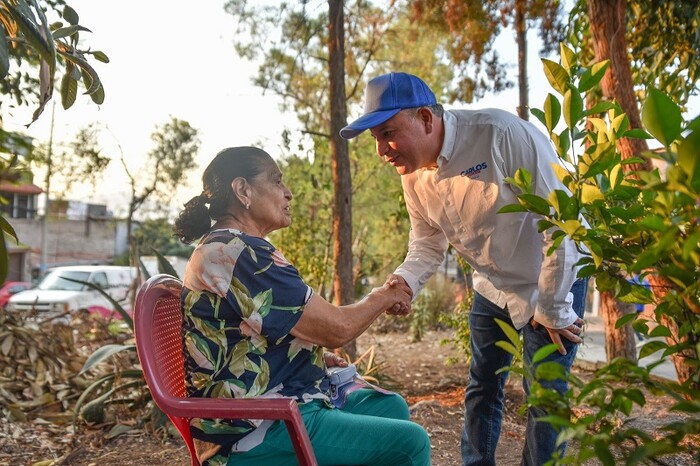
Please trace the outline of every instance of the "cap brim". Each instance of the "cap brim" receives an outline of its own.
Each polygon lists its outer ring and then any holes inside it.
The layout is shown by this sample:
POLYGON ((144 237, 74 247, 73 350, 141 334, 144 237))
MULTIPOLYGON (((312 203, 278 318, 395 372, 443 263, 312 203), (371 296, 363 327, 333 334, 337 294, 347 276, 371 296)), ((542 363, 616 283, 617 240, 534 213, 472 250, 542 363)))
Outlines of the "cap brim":
POLYGON ((340 136, 346 139, 351 139, 357 136, 366 130, 383 123, 401 111, 403 109, 397 109, 387 110, 381 111, 377 111, 363 115, 353 122, 340 130, 340 136))

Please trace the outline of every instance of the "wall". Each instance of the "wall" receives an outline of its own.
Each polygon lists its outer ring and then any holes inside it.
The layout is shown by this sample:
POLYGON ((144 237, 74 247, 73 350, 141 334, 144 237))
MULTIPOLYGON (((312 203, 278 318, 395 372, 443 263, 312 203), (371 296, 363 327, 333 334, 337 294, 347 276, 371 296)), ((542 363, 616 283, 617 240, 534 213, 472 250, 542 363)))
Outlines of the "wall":
MULTIPOLYGON (((123 235, 118 235, 119 222, 113 219, 96 219, 92 218, 81 220, 49 220, 46 229, 46 247, 47 251, 46 266, 77 264, 93 264, 111 263, 118 254, 125 250, 125 245, 117 243, 123 241, 123 235)), ((20 242, 30 248, 30 269, 41 267, 42 225, 40 219, 8 219, 17 233, 20 242)))

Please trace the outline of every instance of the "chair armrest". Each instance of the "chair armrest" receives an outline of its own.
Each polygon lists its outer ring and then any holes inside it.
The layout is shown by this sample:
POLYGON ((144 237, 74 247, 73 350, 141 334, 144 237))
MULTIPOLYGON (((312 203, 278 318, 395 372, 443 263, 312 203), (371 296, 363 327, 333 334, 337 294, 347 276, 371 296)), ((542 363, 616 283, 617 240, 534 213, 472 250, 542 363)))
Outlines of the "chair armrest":
POLYGON ((158 401, 168 406, 161 409, 169 414, 181 417, 215 419, 228 418, 288 420, 295 416, 294 412, 300 416, 299 408, 295 400, 284 398, 276 398, 268 399, 264 398, 246 399, 214 398, 204 398, 192 397, 182 398, 162 395, 158 401))
POLYGON ((224 419, 229 418, 284 420, 299 463, 304 466, 317 466, 316 458, 296 400, 285 398, 274 398, 270 399, 262 398, 240 399, 218 398, 200 398, 196 397, 186 398, 167 396, 154 397, 160 408, 170 416, 185 418, 224 419))

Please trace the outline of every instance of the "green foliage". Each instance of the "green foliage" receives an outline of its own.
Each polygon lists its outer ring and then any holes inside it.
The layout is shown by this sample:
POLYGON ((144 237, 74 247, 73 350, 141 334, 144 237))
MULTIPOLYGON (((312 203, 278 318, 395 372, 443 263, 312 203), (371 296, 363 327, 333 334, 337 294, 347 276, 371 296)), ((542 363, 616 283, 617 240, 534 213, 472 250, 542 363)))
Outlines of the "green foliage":
POLYGON ((157 219, 151 219, 142 221, 139 226, 133 233, 133 243, 139 255, 150 254, 154 251, 156 251, 164 256, 176 256, 189 258, 193 249, 193 245, 186 245, 179 241, 172 231, 172 225, 168 218, 161 218, 157 219))
MULTIPOLYGON (((62 79, 61 92, 63 108, 68 109, 75 102, 77 91, 77 81, 82 79, 86 92, 96 104, 101 104, 104 99, 104 90, 98 75, 87 60, 88 54, 97 60, 106 63, 110 61, 104 52, 78 49, 79 33, 88 29, 80 25, 77 12, 59 0, 47 0, 40 6, 38 0, 3 0, 0 5, 0 96, 7 96, 18 105, 28 102, 31 95, 38 97, 38 105, 32 117, 30 124, 37 120, 53 94, 56 67, 65 63, 65 74, 62 79), (59 21, 49 24, 46 17, 46 11, 60 14, 68 24, 59 21), (38 66, 39 80, 32 76, 38 66)), ((31 139, 19 133, 5 131, 0 120, 0 181, 16 181, 26 169, 26 162, 20 158, 30 156, 32 151, 31 139)), ((0 217, 0 271, 0 283, 4 282, 8 268, 7 248, 5 235, 9 235, 17 241, 16 232, 4 218, 0 217)))
MULTIPOLYGON (((700 25, 700 3, 686 0, 635 0, 626 2, 626 32, 625 37, 636 94, 640 102, 645 100, 647 89, 653 88, 672 96, 682 109, 692 95, 697 94, 700 77, 700 63, 697 59, 697 52, 700 48, 700 36, 697 32, 700 25)), ((591 44, 587 0, 576 0, 569 14, 568 41, 576 49, 580 51, 578 58, 580 63, 587 63, 593 60, 593 52, 594 48, 591 44)), ((596 89, 592 93, 597 101, 599 93, 596 89)))
POLYGON ((79 81, 85 88, 85 93, 97 104, 102 104, 105 96, 104 89, 97 73, 88 60, 88 56, 105 63, 110 61, 102 51, 82 50, 79 46, 80 32, 91 32, 79 23, 79 14, 68 5, 63 5, 60 11, 58 1, 45 1, 41 6, 37 0, 3 0, 0 4, 0 77, 2 77, 2 94, 13 97, 18 104, 26 102, 30 94, 36 95, 39 100, 31 122, 36 122, 53 93, 56 68, 63 63, 64 71, 60 86, 61 99, 64 109, 70 108, 76 100, 79 81), (39 67, 39 83, 21 68, 25 61, 35 67, 39 67), (46 11, 60 15, 63 19, 49 24, 46 15, 46 11))
POLYGON ((27 160, 34 167, 41 167, 49 171, 51 190, 54 196, 62 199, 74 184, 88 182, 95 188, 98 178, 104 171, 111 161, 110 157, 104 155, 98 143, 99 131, 98 125, 92 124, 81 129, 67 145, 58 147, 54 144, 51 148, 46 144, 41 144, 33 150, 27 160), (61 186, 57 191, 56 186, 61 186))
MULTIPOLYGON (((471 287, 465 286, 463 295, 459 303, 455 306, 452 314, 445 314, 440 317, 440 322, 454 330, 454 336, 441 341, 441 344, 452 344, 465 356, 465 360, 468 364, 471 359, 470 329, 469 322, 469 314, 472 304, 474 291, 471 287)), ((456 256, 463 276, 468 277, 471 272, 471 268, 461 256, 456 256)), ((448 362, 453 363, 458 362, 453 358, 449 358, 448 362)))
POLYGON ((426 331, 431 328, 435 328, 439 323, 443 322, 443 316, 449 315, 456 307, 455 303, 458 296, 460 285, 453 282, 448 278, 441 274, 435 274, 426 284, 420 292, 412 304, 412 311, 409 316, 410 328, 413 340, 415 342, 421 341, 426 331))
MULTIPOLYGON (((411 0, 408 4, 418 22, 424 27, 434 31, 440 38, 440 46, 452 63, 457 84, 448 91, 451 100, 470 102, 485 96, 488 92, 497 93, 512 87, 513 83, 509 78, 510 64, 504 62, 496 49, 496 38, 509 27, 515 28, 517 2, 498 0, 464 0, 457 2, 442 0, 411 0)), ((528 27, 539 26, 539 32, 543 45, 542 54, 550 53, 552 45, 562 40, 564 28, 560 18, 561 12, 561 2, 557 0, 536 0, 522 3, 528 27)))
MULTIPOLYGON (((132 389, 145 387, 145 381, 141 369, 132 366, 138 361, 135 344, 108 344, 99 348, 87 359, 78 375, 84 375, 92 371, 99 374, 98 378, 90 383, 80 396, 74 408, 74 422, 80 417, 87 422, 94 423, 104 423, 105 409, 106 405, 116 400, 116 394, 128 393, 132 389), (111 370, 100 370, 100 366, 108 360, 115 360, 111 370)), ((97 290, 110 301, 129 328, 129 333, 133 334, 134 325, 131 315, 125 311, 123 307, 98 286, 87 282, 73 280, 97 290)))
MULTIPOLYGON (((271 242, 284 253, 286 258, 297 267, 307 283, 324 296, 328 296, 332 281, 332 212, 328 206, 332 205, 333 186, 329 159, 325 157, 311 157, 291 155, 279 162, 286 182, 293 192, 291 225, 270 235, 271 242)), ((358 153, 354 153, 352 160, 354 186, 353 197, 353 228, 354 278, 359 287, 368 279, 385 276, 390 273, 403 256, 408 235, 408 224, 404 220, 405 208, 402 202, 400 180, 391 167, 358 159, 358 153)), ((360 295, 366 290, 357 289, 360 295)))
MULTIPOLYGON (((135 344, 108 344, 99 348, 87 359, 78 375, 82 375, 93 372, 100 374, 98 378, 88 385, 79 398, 74 409, 74 421, 80 417, 87 422, 100 423, 104 421, 105 409, 106 405, 117 401, 116 395, 130 392, 135 389, 143 390, 146 385, 142 370, 134 365, 138 362, 135 344), (115 360, 112 371, 99 371, 99 367, 108 360, 115 360), (120 360, 127 363, 119 363, 120 360)), ((118 302, 114 301, 107 293, 98 286, 87 282, 68 279, 88 286, 96 290, 109 300, 127 325, 129 330, 129 335, 133 335, 134 328, 133 319, 118 302)), ((159 260, 159 273, 166 273, 177 277, 177 273, 161 252, 154 250, 159 260)), ((135 408, 141 407, 147 398, 139 397, 128 402, 135 408)), ((148 277, 145 267, 141 264, 144 275, 148 277)), ((157 416, 158 412, 157 408, 153 414, 157 416)))
MULTIPOLYGON (((633 405, 644 406, 644 394, 633 385, 637 382, 650 390, 667 392, 677 400, 675 411, 693 413, 698 405, 700 330, 700 235, 698 209, 700 170, 696 161, 700 150, 697 123, 683 123, 679 106, 658 90, 649 89, 641 112, 646 131, 630 128, 627 118, 615 102, 605 102, 588 111, 578 104, 601 78, 605 63, 582 67, 574 50, 562 45, 561 63, 545 62, 548 80, 560 97, 549 95, 542 110, 532 112, 546 126, 555 147, 565 163, 554 168, 568 191, 554 191, 546 199, 530 195, 530 175, 522 172, 509 181, 522 192, 518 203, 504 211, 527 210, 541 214, 540 230, 553 229, 555 238, 571 237, 584 255, 579 276, 595 276, 600 291, 611 291, 621 302, 655 302, 657 327, 651 333, 645 322, 634 323, 635 329, 649 335, 666 337, 666 341, 650 341, 642 348, 640 357, 663 350, 663 357, 682 356, 689 371, 689 377, 681 383, 653 380, 648 375, 652 367, 637 367, 623 360, 616 360, 600 370, 593 382, 585 383, 571 377, 573 390, 563 397, 542 390, 536 382, 528 402, 549 409, 548 422, 563 428, 559 440, 576 439, 580 446, 575 458, 559 459, 563 463, 575 463, 596 456, 606 464, 614 464, 613 449, 620 451, 630 465, 677 451, 681 438, 700 433, 700 423, 694 421, 684 424, 671 422, 662 428, 663 434, 657 438, 615 420, 629 415, 633 405), (622 159, 616 144, 623 137, 655 138, 663 147, 640 156, 663 162, 664 171, 632 172, 625 166, 640 159, 622 159), (634 274, 658 276, 664 288, 653 295, 643 287, 628 281, 634 274), (592 414, 576 418, 571 417, 571 407, 585 402, 595 410, 592 414), (564 117, 564 127, 560 132, 559 107, 564 117), (559 106, 552 99, 564 101, 559 106)), ((515 342, 501 346, 514 353, 515 342)), ((536 375, 547 375, 539 366, 536 375)), ((634 315, 617 324, 627 323, 634 315)))
MULTIPOLYGON (((104 421, 105 408, 109 403, 125 402, 116 396, 128 395, 133 390, 140 392, 146 388, 146 383, 141 369, 135 366, 138 362, 135 344, 124 344, 110 343, 99 348, 92 353, 83 366, 78 375, 93 373, 99 374, 96 380, 92 381, 80 396, 75 406, 74 417, 74 423, 80 416, 85 422, 100 423, 104 421), (100 368, 106 361, 114 361, 111 372, 100 368)), ((129 335, 133 335, 134 329, 134 321, 121 305, 115 301, 99 287, 90 283, 71 279, 88 286, 98 291, 109 300, 127 325, 129 335)), ((154 249, 154 253, 158 258, 158 273, 165 273, 177 277, 177 273, 164 255, 154 249)), ((128 399, 129 406, 135 408, 141 407, 149 398, 139 395, 138 399, 128 399)), ((161 412, 156 407, 151 415, 159 419, 161 412)), ((142 272, 148 277, 147 269, 140 263, 142 272)))
MULTIPOLYGON (((292 109, 303 129, 305 141, 292 140, 290 132, 285 132, 285 156, 281 163, 287 185, 291 187, 295 197, 292 202, 293 220, 290 227, 271 235, 271 240, 300 271, 302 276, 321 294, 328 297, 332 281, 332 225, 333 185, 329 141, 330 113, 327 60, 327 12, 322 9, 308 9, 306 3, 282 3, 271 7, 237 0, 226 3, 226 9, 237 21, 241 39, 236 45, 237 54, 246 59, 258 59, 261 63, 254 81, 256 85, 281 97, 283 110, 292 109)), ((394 4, 380 8, 369 2, 358 1, 345 4, 346 95, 349 111, 358 112, 367 76, 398 68, 421 75, 437 89, 447 88, 452 75, 451 71, 435 52, 440 38, 436 33, 412 25, 402 5, 394 4)), ((393 169, 380 161, 369 138, 359 137, 349 144, 352 184, 353 260, 354 279, 359 292, 367 280, 385 276, 399 263, 405 253, 408 231, 399 178, 393 169)))

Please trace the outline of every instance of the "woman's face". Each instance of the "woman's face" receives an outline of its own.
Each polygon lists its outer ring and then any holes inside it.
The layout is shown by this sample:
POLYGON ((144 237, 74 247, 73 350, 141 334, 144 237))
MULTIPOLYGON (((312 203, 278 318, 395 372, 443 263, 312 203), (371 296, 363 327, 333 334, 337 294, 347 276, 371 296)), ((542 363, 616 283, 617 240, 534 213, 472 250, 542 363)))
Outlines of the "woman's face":
POLYGON ((290 202, 293 196, 291 192, 282 181, 282 174, 275 162, 271 160, 265 164, 263 171, 250 182, 251 192, 249 215, 264 236, 273 231, 289 226, 291 222, 290 202))

